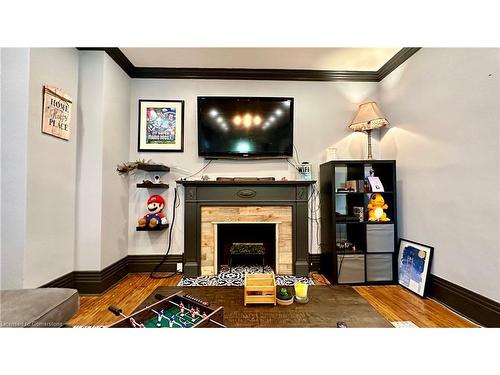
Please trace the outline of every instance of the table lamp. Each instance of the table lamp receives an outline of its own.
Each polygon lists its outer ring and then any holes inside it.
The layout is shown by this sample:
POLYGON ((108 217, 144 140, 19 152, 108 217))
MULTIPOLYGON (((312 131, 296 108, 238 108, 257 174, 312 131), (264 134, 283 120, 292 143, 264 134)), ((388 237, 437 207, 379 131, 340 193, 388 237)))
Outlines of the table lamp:
POLYGON ((367 133, 368 139, 368 154, 367 159, 372 159, 371 135, 371 131, 378 128, 383 127, 389 124, 387 120, 383 114, 380 110, 375 102, 368 102, 360 105, 356 114, 354 118, 349 126, 352 130, 357 131, 362 131, 367 133))

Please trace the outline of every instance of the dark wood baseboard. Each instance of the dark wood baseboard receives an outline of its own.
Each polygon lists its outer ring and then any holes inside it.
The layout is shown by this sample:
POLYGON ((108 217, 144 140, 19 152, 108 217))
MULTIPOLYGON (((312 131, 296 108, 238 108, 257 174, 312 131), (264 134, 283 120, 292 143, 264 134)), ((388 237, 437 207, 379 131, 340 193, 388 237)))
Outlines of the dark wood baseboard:
MULTIPOLYGON (((156 266, 160 263, 163 258, 163 255, 128 255, 128 272, 130 273, 149 272, 153 271, 156 266)), ((162 266, 160 267, 159 272, 172 272, 176 271, 177 263, 183 263, 183 255, 181 254, 179 255, 168 255, 166 260, 162 266)))
POLYGON ((102 271, 76 271, 73 273, 74 287, 76 289, 82 294, 101 294, 111 287, 128 274, 127 265, 128 261, 128 257, 125 257, 120 260, 103 269, 102 271))
MULTIPOLYGON (((60 277, 40 287, 47 287, 70 288, 77 289, 80 294, 85 295, 101 294, 113 286, 130 273, 150 272, 163 260, 163 255, 128 255, 100 271, 74 271, 60 277)), ((176 270, 176 265, 183 262, 183 255, 168 255, 164 264, 160 267, 159 272, 172 272, 176 270)))
POLYGON ((479 324, 485 327, 500 327, 500 303, 497 302, 434 275, 430 275, 430 280, 429 285, 428 296, 440 302, 458 313, 479 324))
POLYGON ((319 272, 320 270, 320 262, 321 254, 309 254, 309 265, 310 271, 315 272, 319 272))

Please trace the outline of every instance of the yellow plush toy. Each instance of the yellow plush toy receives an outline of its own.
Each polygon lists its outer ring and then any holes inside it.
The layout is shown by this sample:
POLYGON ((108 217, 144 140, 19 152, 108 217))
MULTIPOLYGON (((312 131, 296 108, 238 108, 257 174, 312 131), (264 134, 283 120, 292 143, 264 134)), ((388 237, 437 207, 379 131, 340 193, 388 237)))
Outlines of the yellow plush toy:
POLYGON ((378 193, 373 193, 370 198, 370 202, 367 206, 369 210, 368 215, 368 221, 390 221, 383 209, 388 209, 388 205, 386 204, 382 195, 378 193))

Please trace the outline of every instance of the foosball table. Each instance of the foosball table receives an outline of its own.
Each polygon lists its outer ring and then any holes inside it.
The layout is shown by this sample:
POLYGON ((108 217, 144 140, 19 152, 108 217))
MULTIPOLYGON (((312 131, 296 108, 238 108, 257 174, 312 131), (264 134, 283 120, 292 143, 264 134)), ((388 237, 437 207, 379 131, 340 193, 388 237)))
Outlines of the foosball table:
POLYGON ((111 328, 214 328, 225 328, 223 321, 223 307, 212 308, 209 303, 179 291, 169 296, 164 296, 160 294, 155 295, 157 302, 138 311, 129 316, 125 315, 120 308, 112 305, 108 307, 109 311, 123 318, 108 327, 111 328))

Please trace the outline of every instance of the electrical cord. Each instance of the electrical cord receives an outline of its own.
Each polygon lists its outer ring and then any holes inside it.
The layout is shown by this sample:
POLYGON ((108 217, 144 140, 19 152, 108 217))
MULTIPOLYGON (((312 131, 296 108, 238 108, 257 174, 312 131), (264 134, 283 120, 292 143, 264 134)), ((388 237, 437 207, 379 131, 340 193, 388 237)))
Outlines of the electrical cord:
POLYGON ((208 161, 200 170, 193 174, 187 177, 183 178, 183 180, 185 180, 197 175, 203 171, 212 163, 214 159, 212 159, 208 161))
POLYGON ((161 261, 153 270, 150 274, 150 278, 157 279, 161 279, 168 278, 172 277, 178 273, 177 270, 169 275, 165 276, 159 276, 155 275, 163 264, 164 264, 169 254, 171 249, 172 239, 172 233, 175 221, 175 217, 177 205, 177 199, 178 195, 177 192, 177 186, 174 190, 174 195, 173 212, 172 219, 169 230, 169 235, 167 250, 161 261))
POLYGON ((297 158, 297 164, 300 164, 300 159, 298 151, 295 145, 296 144, 293 144, 293 148, 295 151, 297 158))

